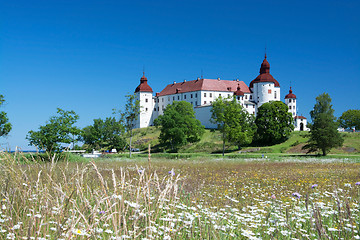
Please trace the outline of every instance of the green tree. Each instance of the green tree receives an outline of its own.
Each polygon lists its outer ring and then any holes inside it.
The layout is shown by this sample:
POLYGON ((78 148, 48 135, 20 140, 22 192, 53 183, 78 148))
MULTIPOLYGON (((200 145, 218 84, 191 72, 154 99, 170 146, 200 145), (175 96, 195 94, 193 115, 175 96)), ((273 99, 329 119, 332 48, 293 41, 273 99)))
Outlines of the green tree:
POLYGON ((88 126, 82 129, 81 134, 81 139, 87 147, 88 150, 94 149, 99 150, 106 150, 117 149, 118 151, 124 149, 126 145, 126 141, 124 137, 125 129, 123 125, 120 122, 116 121, 115 117, 109 117, 104 120, 100 119, 93 119, 93 125, 88 126))
POLYGON ((44 126, 40 126, 38 131, 29 131, 27 137, 25 138, 29 141, 29 145, 33 145, 48 152, 53 151, 60 151, 62 148, 61 144, 69 144, 73 142, 75 138, 79 135, 81 129, 79 129, 73 125, 78 121, 79 117, 74 111, 65 111, 57 107, 57 112, 58 116, 53 116, 48 120, 44 126))
MULTIPOLYGON (((1 111, 0 114, 0 137, 8 135, 12 128, 12 126, 10 122, 9 124, 9 120, 6 113, 3 111, 1 111)), ((4 97, 3 95, 0 95, 0 107, 5 102, 4 97)))
POLYGON ((133 95, 126 95, 126 99, 127 99, 125 107, 125 111, 121 113, 121 120, 129 137, 129 155, 131 159, 132 151, 132 145, 133 129, 134 129, 136 125, 136 121, 138 120, 140 113, 140 103, 138 99, 137 101, 136 94, 131 94, 133 95))
POLYGON ((328 93, 323 93, 316 98, 316 104, 314 105, 314 109, 310 112, 312 123, 309 123, 308 126, 310 128, 309 139, 307 143, 303 148, 308 150, 308 152, 314 152, 320 150, 322 151, 322 155, 324 156, 333 148, 342 146, 344 140, 341 136, 337 129, 339 124, 334 116, 334 111, 332 108, 331 99, 328 93))
POLYGON ((264 145, 267 144, 271 145, 283 142, 287 139, 294 128, 293 122, 294 120, 292 116, 288 111, 287 105, 280 101, 273 101, 266 103, 262 104, 258 109, 257 115, 255 121, 256 127, 257 125, 256 140, 257 142, 264 145))
POLYGON ((159 139, 161 144, 165 146, 167 149, 171 149, 172 151, 176 151, 182 146, 188 143, 191 143, 199 141, 205 130, 200 121, 195 118, 195 114, 192 106, 190 103, 183 101, 176 101, 169 105, 168 105, 164 111, 163 115, 160 115, 154 122, 155 125, 160 128, 161 131, 159 139))
POLYGON ((212 112, 211 121, 217 125, 218 130, 222 133, 223 147, 223 157, 225 152, 225 142, 227 141, 238 146, 239 150, 243 146, 251 143, 256 129, 254 122, 254 116, 248 113, 237 101, 235 97, 231 99, 226 99, 219 97, 213 102, 211 112, 212 112))
POLYGON ((351 109, 344 112, 343 113, 339 119, 339 123, 340 127, 342 127, 346 129, 350 129, 354 127, 356 128, 354 129, 360 130, 360 110, 351 110, 351 109))

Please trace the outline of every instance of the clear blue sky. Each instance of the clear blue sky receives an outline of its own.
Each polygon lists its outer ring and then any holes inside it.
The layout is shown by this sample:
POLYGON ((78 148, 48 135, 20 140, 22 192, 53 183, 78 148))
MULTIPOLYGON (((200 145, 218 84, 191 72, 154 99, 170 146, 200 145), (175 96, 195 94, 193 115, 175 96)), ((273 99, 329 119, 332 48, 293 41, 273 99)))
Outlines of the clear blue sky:
POLYGON ((266 46, 272 74, 280 83, 282 100, 289 91, 290 81, 297 96, 299 113, 309 118, 309 112, 313 107, 317 95, 328 92, 332 98, 336 117, 348 109, 360 109, 360 0, 338 1, 259 1, 255 0, 241 1, 188 1, 88 1, 50 1, 46 0, 0 1, 0 94, 5 95, 6 103, 0 110, 7 112, 13 127, 9 137, 0 139, 1 147, 10 146, 13 151, 16 145, 25 150, 30 148, 25 138, 28 130, 36 130, 55 114, 57 107, 67 110, 74 110, 80 117, 77 126, 82 127, 92 124, 92 119, 110 117, 113 108, 123 108, 126 94, 133 92, 139 82, 144 65, 150 85, 156 93, 174 81, 191 80, 201 76, 201 68, 205 78, 239 79, 249 84, 258 74, 266 46))

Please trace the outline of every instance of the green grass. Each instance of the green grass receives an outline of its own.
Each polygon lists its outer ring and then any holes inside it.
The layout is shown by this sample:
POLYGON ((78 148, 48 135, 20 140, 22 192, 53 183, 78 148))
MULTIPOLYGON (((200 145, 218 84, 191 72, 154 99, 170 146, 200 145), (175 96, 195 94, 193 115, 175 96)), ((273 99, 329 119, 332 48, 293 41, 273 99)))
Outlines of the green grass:
MULTIPOLYGON (((303 155, 306 153, 300 149, 306 142, 308 140, 307 136, 308 132, 302 132, 296 131, 291 134, 288 140, 283 143, 270 146, 261 147, 253 146, 244 147, 241 151, 244 152, 250 152, 246 155, 260 154, 260 157, 262 154, 287 155, 303 155)), ((188 144, 179 149, 179 153, 201 153, 214 154, 222 152, 222 145, 221 134, 216 130, 209 130, 207 129, 199 142, 188 144)), ((163 152, 165 151, 159 148, 159 142, 158 138, 160 134, 160 130, 155 127, 147 127, 149 128, 137 129, 134 132, 134 146, 141 149, 143 151, 147 151, 148 145, 150 143, 153 152, 163 152)), ((345 140, 343 147, 331 150, 330 154, 342 156, 343 155, 349 156, 354 155, 360 155, 360 133, 341 133, 345 140)), ((226 144, 226 152, 229 154, 239 153, 237 146, 226 144)))

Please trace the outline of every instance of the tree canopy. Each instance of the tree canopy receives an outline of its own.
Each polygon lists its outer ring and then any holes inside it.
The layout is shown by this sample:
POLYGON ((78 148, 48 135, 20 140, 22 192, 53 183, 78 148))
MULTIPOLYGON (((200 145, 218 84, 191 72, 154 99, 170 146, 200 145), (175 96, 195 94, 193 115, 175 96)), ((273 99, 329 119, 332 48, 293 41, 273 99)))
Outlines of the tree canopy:
POLYGON ((309 123, 308 126, 310 128, 309 139, 307 143, 303 148, 308 150, 308 152, 322 151, 322 155, 324 156, 333 148, 342 146, 344 140, 341 136, 337 129, 339 125, 335 116, 334 115, 334 111, 332 108, 331 99, 328 93, 323 93, 316 98, 316 102, 313 109, 310 113, 312 121, 312 123, 309 123))
POLYGON ((354 129, 360 130, 360 110, 354 110, 350 109, 342 113, 341 117, 338 119, 340 127, 342 127, 346 129, 350 129, 354 127, 356 128, 354 129))
POLYGON ((160 127, 161 132, 159 137, 160 143, 168 149, 175 151, 180 147, 186 144, 199 141, 204 132, 204 126, 202 126, 200 121, 195 118, 195 114, 192 106, 190 103, 183 101, 176 101, 169 105, 165 109, 163 115, 160 115, 154 122, 157 127, 160 127))
MULTIPOLYGON (((1 111, 0 114, 0 137, 8 135, 12 128, 12 126, 7 116, 7 113, 3 111, 1 111)), ((3 95, 0 95, 0 107, 2 106, 5 101, 3 95)))
POLYGON ((227 141, 238 146, 239 150, 243 146, 251 143, 256 129, 254 122, 254 116, 250 114, 237 102, 236 98, 226 99, 219 97, 212 103, 212 107, 211 112, 212 112, 211 121, 216 124, 218 129, 222 134, 223 146, 223 156, 225 149, 225 142, 227 141))
POLYGON ((81 129, 79 129, 73 125, 78 121, 79 117, 74 111, 65 111, 57 107, 57 116, 53 116, 48 120, 44 126, 40 126, 38 131, 29 131, 27 137, 25 138, 29 141, 29 145, 33 145, 41 149, 48 151, 60 151, 62 148, 61 144, 69 144, 73 142, 75 138, 79 135, 81 129))
POLYGON ((81 142, 82 140, 89 151, 93 149, 98 150, 110 150, 115 149, 119 151, 120 150, 124 149, 126 145, 126 141, 124 137, 125 131, 125 127, 118 121, 113 117, 108 117, 104 120, 100 119, 93 119, 93 125, 88 126, 82 129, 81 134, 81 142))
POLYGON ((270 145, 280 143, 287 139, 294 128, 293 122, 294 120, 291 113, 289 113, 287 105, 280 101, 274 101, 262 104, 258 109, 257 115, 255 121, 257 128, 256 137, 256 141, 261 144, 268 144, 270 145))

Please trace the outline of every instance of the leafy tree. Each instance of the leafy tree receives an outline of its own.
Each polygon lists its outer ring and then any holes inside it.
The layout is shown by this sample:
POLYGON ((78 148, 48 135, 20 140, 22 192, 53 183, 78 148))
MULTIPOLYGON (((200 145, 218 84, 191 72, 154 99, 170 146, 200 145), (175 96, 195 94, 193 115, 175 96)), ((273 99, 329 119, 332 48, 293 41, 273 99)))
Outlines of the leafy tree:
POLYGON ((79 135, 80 131, 77 127, 73 126, 77 121, 80 117, 73 111, 65 111, 57 107, 57 112, 58 116, 53 116, 48 120, 44 126, 40 126, 38 131, 29 131, 27 137, 25 138, 29 141, 29 145, 34 145, 41 149, 48 151, 58 151, 62 149, 61 144, 68 144, 72 143, 75 137, 79 135))
POLYGON ((124 127, 120 122, 116 121, 115 117, 109 117, 104 120, 100 119, 93 119, 93 125, 88 126, 82 129, 81 134, 81 139, 88 147, 88 149, 104 150, 108 150, 115 149, 119 150, 123 149, 126 145, 126 140, 125 142, 124 135, 125 131, 124 127))
POLYGON ((234 96, 232 100, 220 97, 213 102, 211 111, 212 113, 211 122, 215 123, 222 134, 223 144, 223 156, 225 151, 225 142, 227 141, 237 145, 239 149, 243 146, 251 143, 256 129, 254 122, 254 116, 249 114, 237 101, 234 96))
POLYGON ((346 129, 350 129, 354 127, 359 130, 360 130, 360 110, 348 110, 344 112, 343 113, 339 119, 339 123, 340 127, 342 127, 346 129))
POLYGON ((316 98, 316 104, 314 105, 314 109, 310 112, 312 123, 307 125, 310 128, 309 139, 307 143, 302 149, 308 149, 308 153, 317 151, 321 150, 324 157, 333 147, 338 147, 342 146, 344 140, 341 136, 337 129, 338 127, 338 122, 336 121, 336 117, 334 117, 334 110, 332 109, 331 100, 330 96, 326 93, 323 93, 316 98))
POLYGON ((256 137, 256 141, 261 144, 271 144, 269 145, 280 143, 287 139, 294 128, 293 122, 294 120, 292 116, 288 111, 287 105, 280 101, 273 101, 271 102, 265 103, 259 107, 255 121, 257 128, 256 137))
MULTIPOLYGON (((6 113, 3 111, 1 111, 0 114, 0 137, 8 135, 12 128, 12 126, 10 122, 9 124, 9 120, 6 113)), ((0 107, 5 101, 3 95, 0 95, 0 107)))
POLYGON ((140 114, 140 104, 139 100, 136 99, 136 95, 134 94, 132 95, 126 95, 127 101, 126 100, 125 110, 121 115, 121 120, 123 123, 125 127, 126 131, 129 135, 130 136, 129 145, 129 153, 131 159, 131 157, 133 131, 136 125, 136 121, 138 118, 140 114))
POLYGON ((169 148, 173 151, 177 151, 179 147, 184 145, 188 143, 191 143, 199 141, 204 132, 204 126, 202 126, 200 121, 195 118, 195 114, 192 106, 190 103, 183 101, 176 101, 172 104, 167 106, 162 115, 155 119, 154 124, 162 130, 159 137, 160 143, 169 148))

